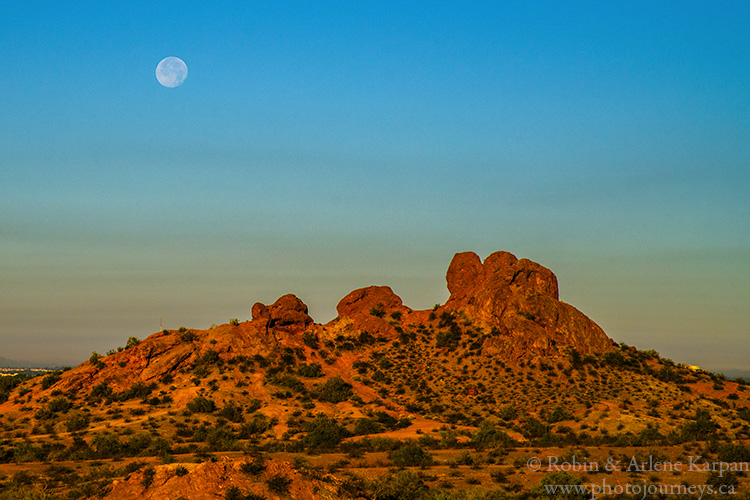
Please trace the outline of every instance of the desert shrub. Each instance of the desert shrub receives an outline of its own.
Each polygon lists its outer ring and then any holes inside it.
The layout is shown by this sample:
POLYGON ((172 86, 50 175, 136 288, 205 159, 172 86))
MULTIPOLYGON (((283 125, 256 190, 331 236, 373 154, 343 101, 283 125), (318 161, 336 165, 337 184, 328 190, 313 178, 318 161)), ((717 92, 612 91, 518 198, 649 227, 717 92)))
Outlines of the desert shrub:
POLYGON ((267 382, 273 385, 284 387, 288 388, 295 392, 300 393, 306 393, 307 391, 306 385, 293 375, 286 373, 281 374, 276 374, 271 376, 267 378, 267 382))
POLYGON ((372 419, 368 418, 359 418, 354 427, 353 433, 356 435, 377 434, 385 431, 383 427, 379 422, 372 419))
POLYGON ((382 318, 385 316, 385 312, 382 308, 373 306, 370 310, 369 314, 377 317, 382 318))
POLYGON ((233 318, 229 320, 230 325, 234 326, 238 326, 239 325, 239 321, 238 318, 233 318))
POLYGON ((199 396, 187 403, 187 407, 191 412, 196 413, 213 413, 216 409, 215 403, 212 399, 201 396, 199 396))
POLYGON ((491 472, 490 475, 493 481, 499 484, 503 484, 508 482, 506 475, 502 470, 498 469, 491 472))
POLYGON ((74 432, 81 431, 87 428, 89 424, 89 416, 82 413, 74 413, 65 423, 65 428, 70 432, 74 432))
POLYGON ((321 401, 335 403, 339 403, 348 400, 353 395, 352 390, 352 385, 343 380, 340 376, 338 376, 327 379, 326 382, 316 389, 314 395, 321 401))
POLYGON ((113 394, 113 391, 106 383, 102 382, 93 386, 93 387, 89 395, 89 399, 95 401, 99 401, 105 399, 112 398, 113 394))
POLYGON ((441 329, 436 336, 436 348, 456 348, 461 340, 462 332, 460 327, 455 320, 455 316, 451 313, 446 311, 441 314, 438 328, 441 329))
MULTIPOLYGON (((535 495, 547 499, 550 495, 545 487, 568 486, 582 485, 582 479, 563 471, 549 473, 542 477, 538 486, 532 490, 535 495)), ((570 490, 564 493, 559 490, 555 492, 555 498, 559 498, 569 500, 582 500, 589 497, 584 490, 580 491, 570 490)))
POLYGON ((497 410, 495 414, 502 420, 507 421, 513 420, 518 416, 518 411, 516 407, 512 404, 508 404, 501 407, 497 410))
POLYGON ((547 416, 546 421, 549 423, 556 423, 561 421, 574 419, 571 413, 560 406, 556 406, 551 413, 547 416))
POLYGON ((309 448, 318 449, 331 449, 338 445, 349 434, 347 430, 325 414, 321 414, 304 426, 307 433, 303 440, 303 444, 309 448))
POLYGON ((152 441, 152 437, 150 433, 146 432, 140 432, 129 437, 125 446, 127 451, 127 454, 132 456, 140 454, 150 448, 152 441))
POLYGON ((125 348, 128 349, 136 346, 140 343, 140 339, 136 337, 132 336, 128 338, 125 348))
POLYGON ((304 363, 297 366, 297 375, 308 378, 318 378, 324 375, 321 365, 317 363, 312 363, 308 364, 304 363))
POLYGON ((209 348, 199 357, 195 364, 198 365, 204 365, 208 366, 219 363, 221 361, 219 355, 215 350, 209 348))
POLYGON ((100 354, 95 351, 94 351, 89 359, 90 364, 95 365, 97 365, 99 361, 100 355, 100 354))
POLYGON ((280 495, 287 494, 291 485, 292 480, 286 476, 282 474, 277 473, 268 478, 265 482, 269 490, 280 495))
POLYGON ((18 374, 20 375, 0 377, 0 403, 7 401, 12 390, 14 389, 23 382, 29 379, 30 377, 26 375, 22 375, 18 374))
POLYGON ((271 421, 267 416, 261 413, 256 413, 249 422, 246 423, 241 426, 239 434, 240 439, 247 439, 265 433, 271 426, 271 421))
POLYGON ((550 433, 549 427, 533 417, 529 417, 523 425, 523 432, 524 436, 531 439, 536 438, 541 438, 550 433))
POLYGON ((131 399, 137 398, 141 399, 145 399, 157 388, 157 384, 154 383, 150 384, 146 384, 143 382, 137 382, 131 386, 131 387, 117 395, 117 399, 121 401, 125 401, 131 399))
POLYGON ((257 476, 263 473, 266 469, 265 459, 261 456, 259 456, 254 458, 252 462, 244 462, 240 465, 240 469, 243 473, 254 476, 257 476))
POLYGON ((737 474, 732 471, 710 471, 707 476, 706 480, 706 484, 711 486, 716 490, 723 489, 723 491, 729 491, 729 488, 735 489, 739 484, 739 479, 737 474))
POLYGON ((122 443, 117 435, 106 433, 98 433, 91 441, 91 447, 98 458, 113 458, 119 456, 122 451, 122 443))
POLYGON ((718 426, 711 418, 710 413, 706 410, 702 409, 698 409, 692 419, 681 426, 681 434, 685 440, 704 440, 712 434, 713 434, 718 426))
POLYGON ((247 411, 248 413, 252 413, 256 411, 262 407, 262 401, 256 398, 252 398, 248 403, 247 407, 247 411))
POLYGON ((143 471, 143 476, 141 480, 141 484, 146 490, 153 484, 156 473, 154 466, 147 466, 143 471))
POLYGON ((178 465, 175 469, 175 474, 179 477, 181 477, 188 474, 189 470, 183 465, 178 465))
POLYGON ((373 498, 377 500, 389 500, 393 499, 404 500, 417 500, 423 498, 428 489, 420 475, 411 471, 401 471, 390 477, 384 477, 374 483, 374 494, 373 498))
POLYGON ((47 407, 49 411, 53 413, 64 412, 72 408, 73 404, 67 398, 63 396, 59 396, 51 400, 47 403, 47 407))
POLYGON ((233 451, 239 449, 239 445, 235 436, 227 426, 218 426, 214 427, 208 428, 205 434, 204 440, 209 446, 212 451, 233 451))
POLYGON ((49 388, 61 379, 61 372, 57 371, 48 374, 41 378, 41 390, 45 390, 49 388))
POLYGON ((224 418, 232 422, 238 423, 244 421, 243 410, 242 406, 237 404, 233 401, 230 400, 218 413, 219 416, 224 418))
POLYGON ((197 338, 197 334, 194 332, 190 331, 183 327, 180 327, 179 331, 180 335, 181 341, 186 343, 193 342, 198 339, 197 338))
POLYGON ((502 447, 511 447, 516 443, 508 434, 501 430, 496 428, 494 423, 485 420, 481 423, 479 428, 474 434, 471 441, 472 445, 478 449, 501 446, 502 447))
POLYGON ((303 343, 312 349, 319 349, 319 338, 317 333, 311 332, 305 332, 302 337, 303 343))
POLYGON ((426 452, 418 445, 407 445, 390 452, 388 456, 393 464, 400 467, 411 466, 424 466, 431 465, 434 461, 432 455, 426 452))
POLYGON ((244 500, 245 496, 242 491, 238 486, 234 485, 230 485, 225 489, 224 496, 224 500, 244 500))
POLYGON ((719 462, 734 463, 739 463, 750 462, 750 449, 748 446, 741 444, 724 443, 719 445, 719 449, 717 457, 719 462))

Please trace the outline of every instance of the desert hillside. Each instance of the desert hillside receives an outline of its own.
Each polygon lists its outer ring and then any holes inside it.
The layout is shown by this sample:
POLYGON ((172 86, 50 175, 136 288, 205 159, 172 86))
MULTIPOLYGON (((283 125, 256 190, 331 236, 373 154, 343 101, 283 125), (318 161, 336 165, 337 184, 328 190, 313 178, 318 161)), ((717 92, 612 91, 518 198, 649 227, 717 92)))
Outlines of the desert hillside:
MULTIPOLYGON (((204 331, 185 327, 155 333, 142 340, 134 337, 105 355, 94 354, 80 366, 0 386, 0 499, 42 494, 50 498, 318 498, 462 498, 472 489, 479 499, 545 495, 538 489, 548 476, 524 466, 529 456, 625 457, 659 455, 664 461, 692 455, 724 462, 750 462, 750 391, 744 379, 732 381, 614 341, 583 312, 559 300, 557 277, 547 267, 505 252, 495 252, 482 261, 475 253, 456 253, 445 274, 450 299, 430 310, 412 310, 386 285, 353 290, 337 306, 338 317, 325 324, 316 324, 301 299, 289 293, 270 305, 253 304, 250 321, 232 320, 204 331)), ((721 476, 651 474, 650 482, 727 482, 747 492, 743 471, 721 476)), ((643 478, 624 470, 615 482, 643 478)), ((569 474, 563 480, 575 483, 581 475, 569 474)), ((597 472, 584 477, 587 483, 598 480, 597 472)))

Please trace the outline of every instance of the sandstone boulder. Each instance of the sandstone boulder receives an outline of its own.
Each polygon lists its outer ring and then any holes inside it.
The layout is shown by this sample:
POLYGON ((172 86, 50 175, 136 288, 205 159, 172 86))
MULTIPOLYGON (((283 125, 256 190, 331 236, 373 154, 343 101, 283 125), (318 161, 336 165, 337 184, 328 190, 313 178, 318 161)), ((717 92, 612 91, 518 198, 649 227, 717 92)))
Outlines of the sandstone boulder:
POLYGON ((268 306, 261 303, 255 303, 252 307, 252 314, 253 320, 258 322, 267 328, 286 330, 303 330, 308 326, 313 323, 313 319, 308 315, 308 308, 300 299, 293 294, 286 294, 275 301, 272 305, 268 306))

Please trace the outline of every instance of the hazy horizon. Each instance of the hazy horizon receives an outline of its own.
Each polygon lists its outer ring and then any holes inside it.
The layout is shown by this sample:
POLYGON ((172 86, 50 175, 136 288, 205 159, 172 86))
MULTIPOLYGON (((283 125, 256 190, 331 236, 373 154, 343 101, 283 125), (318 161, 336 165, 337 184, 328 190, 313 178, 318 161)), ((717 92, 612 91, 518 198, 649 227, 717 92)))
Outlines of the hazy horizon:
POLYGON ((7 6, 0 21, 0 261, 0 357, 73 364, 159 330, 161 317, 165 328, 204 328, 236 318, 248 320, 253 302, 271 303, 287 292, 301 297, 318 323, 333 319, 337 302, 353 289, 374 284, 391 286, 409 308, 424 309, 447 300, 444 275, 453 253, 472 250, 483 258, 499 249, 539 262, 558 275, 561 298, 595 320, 613 339, 712 370, 750 370, 750 239, 748 201, 750 190, 750 37, 746 25, 750 4, 729 1, 707 4, 529 2, 517 5, 380 3, 162 4, 135 2, 121 5, 38 3, 7 6), (190 72, 181 87, 165 88, 155 79, 156 64, 168 55, 184 59, 190 72))

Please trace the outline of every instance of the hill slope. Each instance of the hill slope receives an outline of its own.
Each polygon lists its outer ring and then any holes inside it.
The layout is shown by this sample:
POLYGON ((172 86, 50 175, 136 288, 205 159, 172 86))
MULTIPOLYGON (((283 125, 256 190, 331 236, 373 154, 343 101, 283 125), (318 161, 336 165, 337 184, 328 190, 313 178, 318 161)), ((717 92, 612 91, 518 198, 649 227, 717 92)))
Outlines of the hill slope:
MULTIPOLYGON (((474 253, 455 254, 446 276, 450 299, 433 310, 412 310, 387 286, 374 286, 352 291, 337 305, 338 317, 326 324, 315 324, 301 299, 287 294, 271 305, 253 304, 251 321, 225 324, 206 330, 161 331, 102 357, 95 356, 77 367, 26 381, 7 395, 0 407, 0 435, 7 443, 0 450, 0 462, 32 462, 260 450, 293 452, 322 450, 379 451, 372 438, 411 439, 427 447, 443 448, 487 438, 490 447, 525 443, 543 446, 582 445, 632 446, 681 443, 696 439, 732 440, 749 438, 750 402, 743 381, 732 382, 611 341, 594 322, 572 306, 559 301, 557 279, 548 268, 505 252, 496 252, 482 262, 474 253)), ((132 491, 133 484, 117 483, 111 495, 132 491)), ((173 477, 163 470, 155 477, 173 477)))

